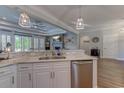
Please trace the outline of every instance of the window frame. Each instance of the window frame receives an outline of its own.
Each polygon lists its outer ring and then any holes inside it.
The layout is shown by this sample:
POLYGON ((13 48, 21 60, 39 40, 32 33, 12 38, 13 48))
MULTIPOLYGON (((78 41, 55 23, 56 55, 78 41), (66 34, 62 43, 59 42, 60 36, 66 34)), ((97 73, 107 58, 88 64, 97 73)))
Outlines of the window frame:
MULTIPOLYGON (((21 45, 21 50, 19 51, 14 50, 14 52, 27 52, 31 50, 32 46, 32 36, 28 35, 19 34, 15 34, 14 37, 16 36, 20 36, 21 39, 21 43, 20 47, 21 45), (25 38, 30 38, 30 42, 29 49, 27 50, 25 50, 24 45, 23 39, 25 38)), ((16 37, 15 39, 14 46, 16 46, 16 37)), ((16 48, 15 47, 15 49, 16 49, 16 48)))
POLYGON ((6 37, 5 36, 6 40, 6 45, 7 43, 7 36, 10 36, 10 42, 12 45, 11 50, 12 52, 14 47, 13 46, 13 33, 9 31, 3 30, 0 29, 0 50, 4 50, 2 48, 2 35, 4 34, 6 37))
MULTIPOLYGON (((37 48, 38 52, 40 50, 45 50, 45 36, 40 36, 32 34, 27 34, 20 32, 22 33, 19 33, 15 31, 1 30, 0 28, 0 50, 2 50, 2 42, 1 37, 2 39, 2 34, 5 34, 7 36, 8 34, 11 38, 11 42, 12 46, 11 49, 12 47, 11 51, 14 52, 29 52, 34 50, 34 38, 38 38, 38 50, 37 48), (15 51, 16 47, 15 44, 16 40, 15 35, 23 36, 26 37, 24 36, 29 37, 30 37, 31 42, 30 46, 31 50, 26 51, 22 51, 25 49, 22 49, 22 44, 21 47, 21 51, 15 51), (40 39, 44 39, 43 45, 44 44, 42 49, 40 46, 40 39)), ((22 42, 22 37, 21 39, 21 44, 22 42)), ((7 41, 7 38, 6 39, 7 41)))

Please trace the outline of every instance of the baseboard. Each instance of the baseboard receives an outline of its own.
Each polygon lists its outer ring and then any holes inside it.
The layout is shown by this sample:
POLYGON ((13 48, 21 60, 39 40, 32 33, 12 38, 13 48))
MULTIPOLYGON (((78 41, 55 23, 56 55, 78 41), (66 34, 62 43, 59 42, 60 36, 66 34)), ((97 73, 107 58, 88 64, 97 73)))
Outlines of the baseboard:
POLYGON ((115 60, 124 61, 124 58, 111 58, 99 57, 102 59, 110 59, 115 60))
POLYGON ((124 58, 117 58, 117 60, 124 61, 124 58))

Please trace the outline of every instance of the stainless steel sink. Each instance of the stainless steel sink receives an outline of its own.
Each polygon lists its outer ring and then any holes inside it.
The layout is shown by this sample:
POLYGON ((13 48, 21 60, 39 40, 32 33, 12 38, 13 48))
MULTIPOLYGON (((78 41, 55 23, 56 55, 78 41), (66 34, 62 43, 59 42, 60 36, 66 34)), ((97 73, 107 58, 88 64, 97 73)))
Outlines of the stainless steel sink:
POLYGON ((51 57, 51 59, 65 59, 67 57, 63 56, 54 56, 56 57, 51 57))
POLYGON ((54 59, 65 59, 67 57, 63 56, 55 56, 51 57, 40 57, 39 60, 43 60, 54 59))
POLYGON ((37 59, 41 60, 46 60, 51 58, 49 57, 41 57, 37 59))
POLYGON ((8 60, 9 58, 0 57, 0 61, 4 60, 8 60))

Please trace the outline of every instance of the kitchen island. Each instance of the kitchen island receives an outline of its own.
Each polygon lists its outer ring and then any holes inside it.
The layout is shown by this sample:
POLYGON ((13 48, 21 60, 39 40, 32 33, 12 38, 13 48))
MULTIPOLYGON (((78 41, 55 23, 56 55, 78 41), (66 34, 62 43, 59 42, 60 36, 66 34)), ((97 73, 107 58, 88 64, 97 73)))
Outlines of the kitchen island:
POLYGON ((93 74, 92 83, 92 87, 97 87, 97 58, 92 57, 88 56, 83 53, 76 52, 76 53, 68 52, 65 58, 53 59, 43 59, 39 60, 39 58, 42 56, 34 56, 32 57, 28 56, 24 56, 19 58, 13 58, 6 60, 2 60, 0 63, 0 87, 15 87, 24 88, 28 87, 33 88, 53 88, 58 87, 62 88, 62 87, 66 88, 70 88, 71 86, 71 62, 74 61, 82 61, 83 63, 83 60, 92 60, 93 64, 93 70, 92 68, 93 74))

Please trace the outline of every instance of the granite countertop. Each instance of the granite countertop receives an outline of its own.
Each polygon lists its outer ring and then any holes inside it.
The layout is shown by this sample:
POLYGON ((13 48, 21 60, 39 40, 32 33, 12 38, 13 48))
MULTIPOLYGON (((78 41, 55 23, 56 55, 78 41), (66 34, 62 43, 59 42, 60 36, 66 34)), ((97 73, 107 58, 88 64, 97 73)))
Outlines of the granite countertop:
POLYGON ((44 59, 40 60, 38 59, 42 56, 32 57, 25 57, 17 58, 13 58, 6 60, 1 60, 0 63, 0 67, 2 67, 15 64, 28 63, 42 62, 56 62, 67 61, 80 60, 92 60, 97 59, 97 58, 85 55, 72 55, 74 56, 70 55, 72 56, 68 56, 64 59, 44 59))

